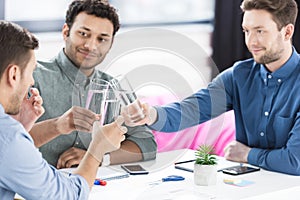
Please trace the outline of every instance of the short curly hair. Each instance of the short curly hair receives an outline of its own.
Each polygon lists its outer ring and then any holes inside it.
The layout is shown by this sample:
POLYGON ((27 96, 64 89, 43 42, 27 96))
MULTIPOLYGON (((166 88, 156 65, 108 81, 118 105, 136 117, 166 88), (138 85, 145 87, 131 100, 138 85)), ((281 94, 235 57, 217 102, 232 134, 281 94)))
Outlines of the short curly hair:
POLYGON ((84 12, 90 15, 93 15, 97 17, 104 18, 105 18, 112 22, 114 30, 113 31, 113 35, 115 35, 117 31, 118 31, 120 27, 119 18, 116 9, 109 4, 107 0, 74 0, 69 6, 66 15, 66 17, 65 22, 68 26, 70 30, 72 26, 76 17, 79 13, 84 12))

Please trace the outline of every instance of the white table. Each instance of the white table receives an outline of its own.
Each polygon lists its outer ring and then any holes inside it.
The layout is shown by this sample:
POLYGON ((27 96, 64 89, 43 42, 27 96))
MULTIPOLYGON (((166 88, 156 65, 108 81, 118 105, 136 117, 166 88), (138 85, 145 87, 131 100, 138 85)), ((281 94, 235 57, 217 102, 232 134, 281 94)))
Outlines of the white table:
MULTIPOLYGON (((138 163, 150 172, 148 175, 137 175, 127 178, 109 181, 106 186, 94 186, 90 195, 90 200, 103 199, 109 199, 132 200, 138 199, 145 200, 152 200, 187 199, 191 200, 196 199, 228 199, 232 200, 237 199, 243 199, 247 200, 254 199, 286 199, 287 195, 291 197, 300 198, 295 195, 300 194, 300 177, 267 171, 262 169, 258 172, 236 176, 227 175, 220 172, 218 172, 218 178, 216 186, 195 186, 193 178, 193 173, 177 169, 174 168, 174 162, 179 161, 193 159, 194 157, 194 151, 190 150, 177 150, 174 151, 159 153, 156 160, 138 163), (156 181, 169 175, 180 175, 185 177, 185 181, 171 182, 166 182, 156 185, 149 185, 154 181, 156 181), (232 179, 234 178, 246 180, 255 182, 253 184, 243 187, 239 187, 226 184, 222 181, 225 179, 232 179)), ((221 159, 219 168, 236 165, 236 163, 229 162, 221 159)), ((117 170, 122 170, 119 165, 111 166, 111 167, 117 170)))

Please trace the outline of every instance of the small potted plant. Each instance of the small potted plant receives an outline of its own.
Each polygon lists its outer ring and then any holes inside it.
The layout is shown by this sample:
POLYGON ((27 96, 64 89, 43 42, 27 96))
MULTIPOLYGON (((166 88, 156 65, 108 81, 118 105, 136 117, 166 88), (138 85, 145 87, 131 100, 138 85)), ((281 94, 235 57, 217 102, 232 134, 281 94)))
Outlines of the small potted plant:
POLYGON ((194 166, 194 181, 196 185, 208 186, 209 185, 214 185, 216 184, 217 176, 217 158, 214 154, 214 147, 210 145, 206 145, 204 144, 199 146, 195 153, 196 159, 194 166))

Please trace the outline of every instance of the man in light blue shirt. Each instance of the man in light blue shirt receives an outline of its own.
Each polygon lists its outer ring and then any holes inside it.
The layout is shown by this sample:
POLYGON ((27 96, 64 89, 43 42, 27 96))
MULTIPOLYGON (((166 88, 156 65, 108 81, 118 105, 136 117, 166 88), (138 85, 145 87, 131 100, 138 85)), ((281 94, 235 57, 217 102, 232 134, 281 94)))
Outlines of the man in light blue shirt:
MULTIPOLYGON (((98 167, 105 153, 118 149, 121 143, 125 138, 126 128, 121 126, 124 120, 119 118, 114 122, 108 125, 101 127, 97 122, 93 124, 92 140, 88 150, 74 174, 64 175, 46 162, 42 157, 41 154, 34 145, 33 137, 28 133, 37 118, 41 116, 44 112, 42 105, 43 101, 37 89, 33 88, 30 89, 31 97, 27 99, 28 89, 35 83, 32 75, 36 65, 36 61, 34 51, 38 46, 38 41, 33 35, 18 25, 4 21, 0 21, 0 130, 0 196, 1 200, 14 199, 15 194, 17 193, 26 199, 34 200, 47 199, 88 199, 89 192, 94 182, 98 167)), ((49 138, 45 137, 38 142, 45 143, 49 138)))
POLYGON ((140 121, 136 119, 133 121, 127 120, 127 124, 133 125, 146 123, 156 130, 167 132, 173 132, 202 123, 230 110, 234 110, 236 123, 236 139, 225 148, 225 157, 229 160, 253 164, 269 170, 296 175, 300 175, 300 62, 300 56, 293 47, 291 42, 298 10, 296 2, 292 0, 281 1, 277 0, 270 1, 266 0, 244 0, 241 6, 244 13, 242 27, 245 34, 245 43, 254 58, 238 62, 232 67, 217 76, 208 86, 180 102, 160 107, 149 107, 144 103, 144 110, 146 117, 140 121))

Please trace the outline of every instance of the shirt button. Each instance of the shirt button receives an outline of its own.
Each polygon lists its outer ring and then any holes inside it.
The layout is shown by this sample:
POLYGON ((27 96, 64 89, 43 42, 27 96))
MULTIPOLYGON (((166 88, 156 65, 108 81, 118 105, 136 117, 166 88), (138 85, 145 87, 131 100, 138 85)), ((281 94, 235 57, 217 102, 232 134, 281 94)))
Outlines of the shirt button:
POLYGON ((272 77, 272 75, 268 75, 268 78, 271 79, 272 77))
POLYGON ((278 83, 281 83, 283 81, 280 79, 278 79, 278 83))
POLYGON ((264 112, 265 117, 266 116, 269 116, 269 112, 264 112))
POLYGON ((76 142, 75 145, 79 145, 79 142, 76 142))
POLYGON ((261 132, 260 135, 261 136, 263 137, 264 136, 264 132, 261 132))

